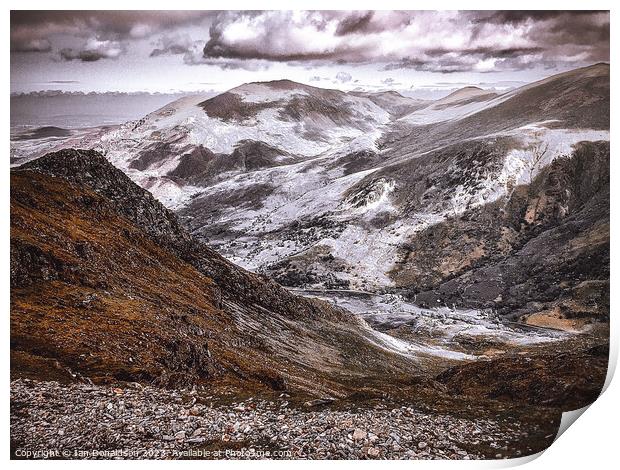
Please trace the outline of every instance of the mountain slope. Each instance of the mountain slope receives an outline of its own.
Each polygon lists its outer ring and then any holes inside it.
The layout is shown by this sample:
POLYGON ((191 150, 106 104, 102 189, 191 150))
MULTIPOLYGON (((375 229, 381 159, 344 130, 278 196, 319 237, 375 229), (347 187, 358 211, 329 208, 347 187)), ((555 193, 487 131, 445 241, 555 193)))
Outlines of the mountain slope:
POLYGON ((457 101, 452 112, 457 119, 452 119, 450 112, 444 110, 441 116, 428 122, 411 120, 417 113, 403 117, 400 121, 404 128, 395 128, 393 135, 385 137, 387 141, 398 140, 399 144, 398 155, 404 155, 409 152, 422 151, 464 141, 468 139, 500 133, 509 133, 532 124, 543 123, 544 128, 609 130, 609 83, 610 75, 609 64, 597 64, 592 66, 579 69, 552 76, 543 80, 529 84, 493 98, 461 107, 457 101))
POLYGON ((316 300, 296 297, 264 277, 241 270, 191 238, 177 223, 175 216, 95 152, 69 150, 45 156, 11 172, 11 340, 13 374, 66 380, 83 375, 97 381, 137 381, 176 386, 200 381, 213 384, 303 390, 316 394, 342 395, 350 385, 362 380, 368 387, 381 387, 380 377, 393 376, 396 381, 417 370, 416 361, 388 349, 367 326, 345 311, 316 300))
MULTIPOLYGON (((526 241, 513 224, 524 219, 529 196, 515 200, 516 195, 537 194, 540 183, 554 168, 554 161, 575 155, 584 143, 609 141, 609 65, 599 64, 553 76, 498 96, 470 86, 436 102, 415 103, 394 93, 347 93, 310 87, 286 81, 247 84, 212 99, 193 97, 178 101, 140 120, 93 138, 87 146, 101 149, 107 158, 179 215, 183 227, 234 262, 256 272, 262 272, 291 288, 345 288, 368 291, 433 289, 451 276, 459 275, 496 250, 495 261, 526 241), (454 223, 457 219, 461 242, 469 248, 462 254, 450 249, 416 258, 409 248, 435 231, 454 223), (492 212, 509 211, 497 218, 503 225, 481 226, 474 217, 492 212), (493 248, 475 245, 477 230, 493 248)), ((560 180, 553 192, 570 191, 567 178, 560 180)), ((545 221, 547 229, 563 223, 561 217, 545 221)))
POLYGON ((493 202, 466 210, 416 234, 402 247, 401 258, 392 272, 397 285, 404 286, 419 302, 435 305, 441 303, 497 308, 516 319, 522 314, 543 312, 566 319, 592 318, 605 321, 609 314, 609 142, 595 142, 578 144, 572 155, 559 158, 543 169, 530 184, 513 187, 510 193, 493 202))
MULTIPOLYGON (((331 285, 342 284, 368 289, 395 286, 380 273, 399 271, 403 253, 418 234, 455 216, 459 217, 489 204, 502 205, 517 186, 528 187, 560 157, 570 157, 581 142, 609 140, 609 131, 590 128, 594 103, 598 103, 598 119, 603 127, 608 120, 608 66, 596 66, 551 78, 491 100, 504 100, 487 109, 488 100, 483 110, 464 118, 457 114, 449 121, 419 126, 408 124, 399 136, 387 134, 380 145, 384 150, 374 155, 353 155, 354 161, 370 161, 369 172, 362 166, 355 175, 332 179, 331 187, 342 181, 340 196, 332 202, 325 187, 320 191, 328 209, 324 212, 321 226, 331 227, 325 236, 320 231, 311 247, 298 249, 290 256, 267 267, 267 272, 283 283, 295 285, 320 282, 326 278, 331 285), (550 111, 549 118, 560 118, 563 112, 582 113, 583 121, 545 123, 529 121, 543 118, 527 110, 539 109, 550 111), (582 100, 576 104, 573 97, 578 89, 582 100), (340 281, 329 280, 329 272, 340 281), (506 130, 495 134, 496 126, 506 130), (443 134, 449 144, 442 145, 443 134)), ((483 253, 469 260, 439 260, 435 252, 426 253, 427 257, 417 259, 420 276, 429 275, 444 262, 464 267, 483 253)), ((476 230, 487 230, 470 220, 462 223, 473 245, 477 239, 476 230)), ((267 239, 273 234, 285 240, 281 230, 264 234, 267 239)), ((328 168, 337 167, 338 154, 329 163, 328 168)), ((189 213, 198 204, 197 200, 181 213, 189 213)), ((510 213, 507 218, 520 218, 519 214, 510 213)), ((271 221, 277 212, 269 211, 271 221)))

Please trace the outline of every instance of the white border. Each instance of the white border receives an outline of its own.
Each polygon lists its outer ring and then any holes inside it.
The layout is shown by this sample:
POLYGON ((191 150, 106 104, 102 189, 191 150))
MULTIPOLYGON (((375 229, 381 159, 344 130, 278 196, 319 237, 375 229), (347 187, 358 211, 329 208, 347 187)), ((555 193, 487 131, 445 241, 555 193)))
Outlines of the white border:
MULTIPOLYGON (((591 468, 609 468, 618 461, 617 438, 620 396, 620 386, 615 379, 604 393, 579 419, 579 423, 568 430, 547 450, 535 459, 526 458, 507 461, 460 462, 438 461, 367 461, 363 462, 343 461, 331 462, 293 461, 207 461, 176 462, 172 465, 187 465, 196 468, 254 468, 329 467, 350 468, 360 465, 370 468, 404 467, 429 468, 497 468, 519 465, 530 461, 527 468, 538 469, 561 468, 565 470, 591 468)), ((9 2, 8 8, 4 10, 2 25, 6 42, 2 48, 5 90, 2 96, 3 123, 2 130, 5 147, 8 151, 10 122, 9 9, 104 9, 220 9, 224 6, 228 9, 336 9, 344 10, 367 9, 480 9, 548 9, 552 10, 587 9, 612 10, 611 64, 612 90, 612 104, 616 88, 617 35, 613 28, 616 17, 611 1, 570 2, 564 1, 538 1, 524 0, 519 2, 475 1, 447 1, 419 2, 384 0, 380 2, 360 1, 308 0, 258 2, 231 0, 225 2, 169 1, 156 0, 131 2, 114 0, 104 2, 62 1, 58 2, 22 0, 9 2)), ((9 460, 9 405, 8 401, 9 379, 9 294, 9 168, 7 152, 1 178, 2 215, 0 219, 4 249, 2 253, 2 276, 5 359, 2 364, 5 399, 2 404, 6 425, 2 428, 3 458, 9 460)), ((615 151, 617 147, 615 133, 619 116, 616 108, 612 107, 611 172, 612 176, 611 197, 612 209, 611 224, 612 238, 616 235, 619 191, 614 187, 613 180, 620 168, 615 151)), ((99 466, 116 465, 132 468, 148 465, 169 466, 170 462, 141 461, 137 462, 104 462, 90 461, 87 465, 99 466)), ((613 313, 609 381, 618 358, 618 330, 616 326, 616 314, 613 313)), ((34 462, 12 461, 12 466, 31 468, 35 466, 60 464, 73 468, 86 464, 80 461, 60 462, 34 462)), ((618 305, 619 291, 615 276, 611 276, 611 306, 618 305)), ((618 251, 617 243, 611 242, 612 270, 616 263, 618 251)))

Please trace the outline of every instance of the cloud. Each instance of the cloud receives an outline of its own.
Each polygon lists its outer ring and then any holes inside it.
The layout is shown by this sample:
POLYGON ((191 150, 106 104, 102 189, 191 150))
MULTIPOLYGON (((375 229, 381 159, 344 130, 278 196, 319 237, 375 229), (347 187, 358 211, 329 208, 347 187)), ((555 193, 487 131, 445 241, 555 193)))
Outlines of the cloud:
POLYGON ((11 38, 29 36, 46 37, 53 34, 68 34, 84 37, 96 36, 101 39, 120 40, 146 38, 162 32, 172 31, 182 26, 197 25, 214 16, 215 12, 203 11, 167 11, 115 10, 93 11, 29 10, 27 11, 11 11, 11 38))
POLYGON ((540 62, 554 64, 609 60, 609 12, 473 12, 419 11, 401 12, 387 11, 365 12, 268 11, 264 12, 222 12, 213 19, 203 53, 204 58, 245 60, 258 59, 277 62, 300 63, 384 63, 387 70, 406 68, 436 72, 483 71, 495 69, 526 69, 540 62))
POLYGON ((375 12, 370 11, 368 12, 355 12, 341 20, 338 24, 335 33, 338 36, 343 36, 356 33, 365 32, 369 29, 370 22, 375 12))
POLYGON ((197 66, 198 65, 203 65, 216 66, 223 70, 238 70, 257 71, 266 70, 272 65, 268 62, 263 60, 253 60, 249 59, 245 60, 237 59, 213 58, 205 58, 202 52, 202 46, 203 42, 195 41, 186 53, 183 54, 183 62, 187 65, 197 66))
POLYGON ((194 43, 189 35, 180 35, 170 36, 164 35, 158 40, 156 48, 150 53, 150 57, 155 57, 165 55, 179 55, 189 53, 194 43))
POLYGON ((392 86, 401 85, 402 83, 395 80, 394 78, 389 77, 384 79, 383 80, 382 78, 381 83, 388 86, 392 86))
POLYGON ((84 45, 60 51, 65 60, 91 61, 115 57, 115 51, 122 55, 135 42, 158 37, 150 56, 177 55, 188 65, 208 64, 224 68, 265 69, 275 62, 306 66, 378 64, 386 70, 407 69, 446 73, 467 71, 520 70, 536 66, 553 67, 561 65, 577 66, 582 64, 609 60, 609 12, 581 11, 243 11, 12 11, 11 16, 11 49, 15 52, 53 52, 57 36, 68 35, 84 45), (89 41, 111 42, 119 46, 114 48, 87 48, 89 41), (193 42, 187 34, 189 27, 192 32, 193 42))
POLYGON ((76 48, 65 48, 60 51, 60 56, 65 60, 74 60, 91 61, 114 57, 113 50, 104 50, 90 48, 87 43, 92 41, 109 42, 121 45, 119 52, 123 55, 131 42, 151 37, 155 35, 175 31, 181 27, 203 24, 214 16, 214 12, 194 11, 61 11, 41 11, 29 10, 27 11, 11 11, 11 26, 10 30, 11 50, 15 52, 52 52, 55 37, 60 35, 69 36, 76 39, 81 39, 84 45, 76 48))
POLYGON ((51 52, 51 44, 49 40, 45 39, 36 39, 32 38, 34 39, 17 40, 11 43, 11 52, 22 52, 26 53, 33 52, 51 52))
POLYGON ((108 40, 101 41, 96 39, 89 39, 82 49, 78 50, 67 48, 62 49, 59 53, 62 60, 69 61, 78 60, 84 62, 94 62, 103 59, 117 59, 124 51, 124 47, 120 42, 108 40))

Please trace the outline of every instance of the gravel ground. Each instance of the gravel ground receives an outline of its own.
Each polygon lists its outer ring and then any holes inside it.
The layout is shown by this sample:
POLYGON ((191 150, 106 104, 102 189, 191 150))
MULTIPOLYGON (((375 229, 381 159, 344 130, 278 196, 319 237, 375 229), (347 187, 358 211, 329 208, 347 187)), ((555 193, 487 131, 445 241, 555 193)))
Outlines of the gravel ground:
POLYGON ((484 458, 482 453, 470 450, 475 447, 497 449, 496 458, 501 458, 505 443, 517 441, 527 435, 516 422, 509 425, 488 419, 465 419, 443 414, 426 414, 409 407, 376 406, 372 408, 353 408, 347 411, 302 406, 292 407, 285 393, 273 401, 254 399, 224 404, 202 392, 159 389, 136 384, 127 388, 117 388, 82 384, 62 385, 55 382, 41 382, 22 379, 11 383, 11 428, 12 454, 14 458, 157 458, 161 459, 224 458, 361 459, 367 458, 408 459, 471 459, 484 458))

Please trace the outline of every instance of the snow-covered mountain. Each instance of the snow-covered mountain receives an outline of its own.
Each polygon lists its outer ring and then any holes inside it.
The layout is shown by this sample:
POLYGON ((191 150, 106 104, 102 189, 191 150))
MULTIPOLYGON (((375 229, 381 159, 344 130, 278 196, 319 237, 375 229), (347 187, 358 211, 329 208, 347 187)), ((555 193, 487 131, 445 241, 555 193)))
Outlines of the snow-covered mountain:
MULTIPOLYGON (((235 263, 270 275, 284 285, 376 290, 404 288, 412 292, 431 291, 446 281, 502 256, 509 257, 540 230, 553 227, 580 208, 569 197, 552 203, 542 188, 548 188, 554 162, 584 149, 582 142, 609 141, 609 65, 600 64, 555 76, 500 95, 469 86, 442 99, 428 102, 410 99, 393 92, 363 93, 321 89, 285 80, 246 84, 212 98, 194 96, 180 99, 137 121, 53 144, 87 147, 102 151, 110 161, 180 215, 188 228, 235 263), (430 234, 459 220, 458 238, 460 245, 447 252, 428 250, 430 234), (477 218, 501 209, 507 215, 482 242, 474 234, 485 227, 477 218), (556 218, 540 220, 531 214, 530 205, 543 197, 556 218), (424 252, 435 269, 422 273, 412 245, 424 252)), ((586 151, 598 155, 605 151, 598 147, 586 151)), ((510 288, 510 281, 497 292, 510 288)))

